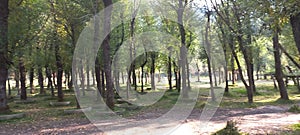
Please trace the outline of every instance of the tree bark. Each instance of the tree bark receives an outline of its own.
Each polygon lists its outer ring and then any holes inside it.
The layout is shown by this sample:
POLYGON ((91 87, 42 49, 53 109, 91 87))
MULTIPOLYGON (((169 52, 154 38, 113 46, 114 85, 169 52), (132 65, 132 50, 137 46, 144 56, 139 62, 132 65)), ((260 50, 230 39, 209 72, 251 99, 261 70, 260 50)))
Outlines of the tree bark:
POLYGON ((34 94, 34 85, 33 87, 34 83, 33 85, 34 77, 34 69, 35 68, 31 67, 29 73, 30 89, 30 94, 34 94))
POLYGON ((43 80, 44 82, 43 77, 42 68, 40 67, 38 67, 38 81, 40 88, 40 94, 45 94, 44 87, 44 83, 43 80))
POLYGON ((180 64, 182 76, 182 94, 183 98, 188 98, 187 84, 186 83, 187 79, 186 66, 186 57, 187 53, 186 42, 186 34, 185 29, 183 25, 183 15, 184 11, 183 0, 179 0, 179 7, 177 11, 178 18, 178 24, 180 32, 181 41, 180 54, 180 64))
POLYGON ((55 29, 53 33, 53 37, 55 38, 54 42, 55 50, 55 55, 57 71, 57 84, 58 100, 59 102, 63 101, 64 95, 62 89, 62 84, 63 70, 63 66, 62 59, 60 55, 60 47, 58 41, 57 43, 58 39, 57 29, 58 29, 57 23, 58 21, 56 17, 56 13, 55 9, 54 4, 53 2, 49 3, 51 4, 52 13, 54 22, 54 27, 55 29))
POLYGON ((300 56, 300 37, 299 39, 300 35, 300 13, 299 13, 295 15, 292 15, 290 18, 290 22, 292 27, 294 38, 299 54, 300 56))
POLYGON ((155 82, 155 61, 156 57, 155 53, 152 52, 151 55, 151 70, 150 68, 151 72, 150 70, 151 80, 151 89, 154 90, 156 89, 155 82))
POLYGON ((8 4, 8 0, 1 0, 0 3, 0 35, 1 33, 0 40, 0 81, 0 112, 5 112, 9 110, 6 94, 6 82, 8 74, 8 19, 9 13, 8 4))
MULTIPOLYGON (((171 51, 169 51, 168 62, 168 76, 169 90, 172 90, 172 62, 171 55, 172 55, 171 51)), ((174 73, 175 75, 176 77, 176 73, 174 73)))
POLYGON ((16 89, 18 93, 17 92, 18 96, 20 94, 20 90, 19 85, 20 87, 19 83, 20 85, 20 76, 19 78, 20 75, 18 70, 15 70, 14 72, 15 86, 16 89))
POLYGON ((27 100, 26 84, 26 71, 24 63, 22 59, 19 59, 19 71, 20 75, 21 89, 21 100, 27 100))
POLYGON ((52 97, 54 97, 55 96, 54 91, 53 83, 52 80, 52 76, 51 71, 47 65, 46 66, 46 70, 45 70, 47 78, 48 78, 48 90, 50 87, 52 97))
POLYGON ((103 0, 105 8, 104 11, 105 15, 104 26, 104 33, 107 34, 108 34, 104 40, 103 47, 104 68, 106 83, 107 96, 106 103, 109 108, 113 109, 114 107, 114 92, 112 79, 111 74, 111 67, 110 48, 110 34, 109 34, 111 27, 111 22, 112 6, 112 0, 103 0))
POLYGON ((280 54, 279 41, 278 30, 275 30, 274 32, 273 41, 273 45, 275 61, 275 75, 278 85, 280 92, 281 99, 288 100, 289 100, 289 99, 286 87, 285 86, 283 79, 283 74, 281 66, 281 61, 280 54))

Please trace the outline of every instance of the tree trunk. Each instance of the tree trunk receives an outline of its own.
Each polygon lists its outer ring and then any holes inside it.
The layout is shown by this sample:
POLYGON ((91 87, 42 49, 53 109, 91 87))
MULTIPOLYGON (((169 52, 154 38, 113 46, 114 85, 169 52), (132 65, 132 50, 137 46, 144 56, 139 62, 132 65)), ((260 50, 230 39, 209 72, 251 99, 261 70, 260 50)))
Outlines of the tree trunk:
MULTIPOLYGON (((169 90, 172 90, 172 62, 171 55, 172 55, 171 51, 169 51, 168 62, 168 76, 169 90)), ((176 73, 174 73, 175 75, 175 79, 176 77, 176 73)))
POLYGON ((294 38, 299 54, 300 56, 300 37, 299 39, 300 35, 300 13, 299 13, 295 15, 292 15, 290 18, 290 22, 292 27, 294 38))
POLYGON ((96 71, 92 70, 92 85, 95 86, 96 85, 95 76, 95 72, 96 71))
POLYGON ((20 74, 21 90, 21 100, 27 100, 26 84, 26 72, 24 63, 22 59, 19 59, 19 70, 20 74))
POLYGON ((7 78, 8 88, 8 95, 11 96, 11 88, 9 75, 8 73, 8 80, 7 78))
POLYGON ((216 88, 218 84, 216 72, 216 68, 214 63, 212 60, 211 64, 213 71, 212 69, 212 73, 214 78, 214 85, 216 88))
POLYGON ((58 21, 56 17, 55 7, 54 6, 54 2, 49 3, 51 4, 52 14, 53 14, 54 26, 55 29, 53 33, 53 37, 57 40, 54 40, 55 52, 56 65, 57 71, 57 84, 58 100, 59 102, 64 100, 64 95, 62 89, 62 84, 63 70, 63 66, 62 59, 60 55, 60 47, 57 39, 58 39, 57 31, 58 27, 57 25, 58 25, 57 23, 58 21))
POLYGON ((80 73, 79 74, 81 75, 79 75, 81 82, 80 84, 82 85, 80 85, 83 96, 85 96, 85 80, 84 69, 82 60, 79 62, 81 63, 80 66, 81 64, 79 71, 80 69, 80 73))
POLYGON ((18 70, 15 70, 14 76, 15 74, 14 79, 15 77, 15 87, 18 93, 16 94, 20 95, 20 87, 19 89, 20 84, 19 86, 20 80, 20 76, 19 78, 20 75, 18 70))
POLYGON ((40 67, 38 67, 38 81, 40 88, 40 92, 41 96, 43 94, 45 94, 44 87, 44 85, 43 80, 44 82, 43 77, 42 68, 40 67))
POLYGON ((7 103, 6 90, 6 82, 8 74, 8 60, 7 62, 8 56, 8 17, 9 13, 8 6, 8 0, 1 0, 0 3, 0 35, 1 33, 0 40, 0 81, 0 112, 5 112, 9 110, 7 103))
POLYGON ((31 66, 29 74, 30 86, 30 94, 34 94, 34 85, 33 87, 34 83, 33 85, 34 77, 34 68, 32 67, 31 66))
MULTIPOLYGON (((235 85, 235 68, 234 63, 235 65, 234 60, 235 59, 232 53, 231 60, 231 65, 232 79, 232 85, 235 85)), ((235 47, 230 47, 233 48, 235 47)))
POLYGON ((191 90, 191 84, 190 77, 190 73, 189 64, 187 60, 186 61, 187 76, 187 89, 190 90, 191 90))
POLYGON ((102 91, 103 87, 102 88, 101 73, 101 68, 100 70, 101 66, 99 60, 99 56, 97 56, 95 62, 95 73, 96 77, 97 87, 99 93, 103 98, 104 96, 104 95, 102 91))
POLYGON ((9 108, 7 104, 6 89, 6 82, 8 74, 8 51, 8 17, 9 13, 8 4, 8 0, 1 0, 0 3, 0 35, 1 33, 0 40, 0 81, 0 113, 3 112, 5 112, 9 110, 9 108))
POLYGON ((285 87, 283 79, 283 74, 281 66, 281 61, 280 54, 279 41, 278 30, 275 30, 274 33, 273 41, 273 45, 275 61, 275 76, 279 87, 281 99, 289 100, 289 99, 286 87, 285 87))
POLYGON ((46 75, 48 79, 48 90, 50 87, 52 97, 54 97, 55 96, 54 91, 54 89, 52 81, 52 76, 51 71, 47 65, 46 67, 46 75))
MULTIPOLYGON (((151 70, 150 68, 151 72, 150 70, 151 78, 151 89, 154 90, 156 89, 155 82, 155 60, 156 58, 155 53, 151 53, 151 70)), ((169 72, 171 70, 170 68, 169 72)))
MULTIPOLYGON (((89 64, 85 65, 87 66, 86 69, 87 67, 86 73, 87 78, 86 76, 87 79, 87 89, 90 89, 90 69, 89 64)), ((88 61, 87 63, 89 63, 88 61)))
POLYGON ((107 34, 107 35, 103 43, 103 49, 104 67, 106 83, 107 96, 106 103, 109 108, 113 109, 114 107, 114 92, 112 79, 111 74, 111 67, 110 48, 110 34, 109 34, 111 27, 111 21, 112 5, 112 0, 103 0, 105 7, 104 11, 105 15, 104 26, 104 33, 107 34))
POLYGON ((180 65, 182 76, 182 94, 183 98, 188 98, 187 84, 186 83, 187 79, 186 66, 186 62, 187 58, 186 57, 187 53, 186 42, 186 34, 185 29, 183 23, 183 15, 184 11, 183 0, 179 0, 179 7, 177 11, 178 18, 178 22, 180 33, 181 40, 180 55, 180 65))
POLYGON ((198 63, 196 63, 197 71, 197 82, 200 82, 200 69, 198 63))
MULTIPOLYGON (((208 70, 210 83, 210 92, 212 101, 216 101, 216 99, 213 86, 213 77, 212 79, 213 75, 213 74, 211 73, 215 71, 212 71, 211 62, 212 62, 211 59, 211 43, 209 41, 210 24, 210 19, 211 11, 207 11, 209 12, 206 12, 207 18, 207 25, 205 31, 205 38, 206 52, 205 50, 207 59, 208 70)), ((216 82, 216 79, 215 80, 216 82)))

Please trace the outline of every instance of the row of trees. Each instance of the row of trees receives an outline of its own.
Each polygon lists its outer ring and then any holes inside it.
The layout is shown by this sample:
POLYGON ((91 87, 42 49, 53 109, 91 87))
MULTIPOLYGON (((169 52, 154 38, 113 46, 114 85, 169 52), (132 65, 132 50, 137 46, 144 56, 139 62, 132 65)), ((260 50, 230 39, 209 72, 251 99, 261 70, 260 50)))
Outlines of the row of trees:
MULTIPOLYGON (((199 60, 207 64, 210 83, 212 100, 216 100, 213 87, 217 84, 217 70, 219 74, 220 82, 226 82, 225 92, 229 92, 229 78, 235 83, 234 74, 237 70, 242 81, 247 91, 248 102, 252 104, 254 93, 256 92, 254 71, 257 70, 257 75, 267 67, 275 69, 275 75, 282 99, 289 99, 283 79, 284 74, 282 65, 288 65, 293 69, 299 69, 300 40, 300 15, 298 3, 294 0, 287 1, 267 0, 262 1, 232 0, 224 0, 218 1, 206 0, 206 4, 201 4, 197 1, 189 0, 167 1, 163 2, 155 1, 151 3, 154 11, 158 12, 161 16, 137 16, 143 12, 143 2, 134 0, 133 4, 127 1, 117 1, 125 5, 120 10, 124 12, 117 12, 111 0, 93 0, 89 2, 82 0, 38 0, 24 0, 16 1, 0 0, 0 11, 0 97, 0 112, 8 110, 7 101, 6 84, 8 75, 14 73, 17 89, 21 83, 20 92, 22 101, 27 99, 26 82, 26 75, 29 74, 30 92, 34 94, 34 79, 36 73, 40 89, 39 93, 44 94, 44 79, 47 78, 48 86, 53 97, 57 88, 58 101, 63 101, 63 78, 70 89, 73 88, 73 82, 80 84, 83 91, 77 91, 78 95, 84 94, 84 89, 91 89, 90 79, 93 79, 99 92, 106 100, 108 106, 113 109, 115 92, 120 90, 120 79, 127 81, 127 99, 131 89, 138 91, 138 83, 136 71, 140 70, 143 79, 145 72, 150 72, 151 89, 155 89, 155 72, 162 70, 167 73, 170 91, 175 84, 177 92, 182 92, 183 98, 188 98, 188 93, 191 88, 190 73, 191 62, 197 65, 199 72, 199 60), (72 69, 72 62, 75 48, 81 33, 87 27, 91 29, 93 38, 86 42, 92 44, 81 50, 96 50, 97 46, 101 44, 93 67, 88 62, 81 60, 76 61, 80 68, 72 69), (146 38, 143 42, 138 41, 138 34, 148 31, 157 31, 169 34, 180 42, 159 39, 146 38), (155 52, 147 51, 149 44, 153 48, 166 43, 166 54, 155 52), (125 52, 117 53, 126 41, 129 40, 129 47, 125 52), (116 17, 123 21, 109 32, 116 17), (141 44, 144 52, 140 56, 137 52, 141 44), (97 14, 104 8, 104 19, 97 14), (99 38, 106 33, 103 43, 99 43, 99 38), (117 65, 125 65, 130 61, 130 67, 117 65), (172 85, 172 78, 176 79, 176 83, 172 85), (130 16, 130 20, 125 20, 126 16, 130 16), (223 59, 215 58, 216 54, 223 59), (228 77, 231 70, 232 77, 228 77), (124 79, 124 72, 128 78, 124 79), (91 17, 94 23, 89 22, 91 17), (287 57, 282 56, 282 51, 287 57), (193 54, 191 58, 188 54, 193 54)), ((141 92, 144 92, 144 81, 142 81, 141 92)))

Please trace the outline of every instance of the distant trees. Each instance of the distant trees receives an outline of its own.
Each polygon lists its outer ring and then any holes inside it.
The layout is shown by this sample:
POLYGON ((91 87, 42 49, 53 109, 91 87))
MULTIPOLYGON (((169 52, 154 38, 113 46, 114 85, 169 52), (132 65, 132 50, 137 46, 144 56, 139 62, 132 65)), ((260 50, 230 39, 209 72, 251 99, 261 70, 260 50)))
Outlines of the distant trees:
MULTIPOLYGON (((163 16, 152 16, 138 17, 142 3, 135 1, 133 8, 124 7, 124 12, 112 16, 113 0, 95 0, 91 3, 81 0, 49 0, 18 2, 10 1, 10 15, 8 11, 8 0, 0 0, 0 65, 0 111, 8 109, 6 97, 6 82, 9 69, 14 70, 17 90, 21 83, 21 99, 27 100, 27 92, 26 79, 29 74, 30 92, 34 93, 34 80, 37 76, 41 94, 47 93, 43 86, 47 86, 51 91, 51 95, 55 97, 55 90, 57 90, 58 101, 64 101, 63 86, 64 82, 71 90, 73 82, 81 84, 79 94, 95 86, 89 82, 93 79, 99 92, 105 99, 110 108, 113 108, 115 95, 122 86, 120 80, 124 83, 127 78, 127 95, 129 99, 129 92, 132 88, 137 92, 144 92, 147 83, 151 81, 151 89, 155 91, 157 81, 161 81, 160 74, 165 72, 167 76, 168 89, 180 91, 184 98, 188 98, 188 93, 191 88, 191 69, 188 53, 195 53, 198 81, 200 81, 200 68, 198 58, 207 65, 206 69, 210 76, 211 88, 225 80, 226 84, 225 91, 230 92, 228 86, 229 77, 234 85, 237 77, 241 80, 247 90, 248 102, 252 103, 256 90, 254 73, 256 69, 256 78, 259 79, 260 73, 267 69, 274 73, 280 90, 281 99, 289 99, 284 80, 285 73, 282 67, 292 62, 291 70, 299 66, 300 43, 299 39, 300 33, 300 15, 298 11, 299 6, 296 1, 252 1, 242 0, 238 1, 230 0, 223 0, 219 1, 207 0, 205 7, 197 7, 197 2, 190 0, 181 0, 151 3, 156 4, 153 8, 162 15, 166 12, 174 17, 173 21, 163 16), (90 27, 89 20, 93 15, 94 23, 90 29, 94 29, 92 47, 96 54, 96 45, 101 44, 100 50, 97 55, 94 68, 89 66, 89 61, 77 60, 83 66, 79 69, 73 70, 71 62, 78 38, 81 32, 86 26, 90 27), (137 49, 140 42, 137 38, 138 34, 148 31, 159 31, 169 34, 180 43, 170 41, 158 42, 153 40, 141 42, 146 52, 137 57, 137 49), (130 44, 127 58, 115 55, 115 62, 111 60, 120 47, 129 39, 130 44), (167 51, 162 54, 152 51, 147 53, 149 44, 157 46, 166 45, 167 51), (121 18, 121 25, 115 28, 110 32, 112 18, 121 18), (288 31, 294 35, 293 43, 289 41, 288 45, 281 43, 290 38, 287 33, 282 36, 283 31, 288 31), (225 53, 221 56, 225 61, 216 60, 209 55, 216 55, 216 50, 225 53), (111 67, 116 65, 125 64, 123 59, 130 59, 130 67, 111 67), (107 34, 103 43, 99 43, 99 38, 103 33, 107 34), (96 14, 104 9, 106 20, 96 14), (195 33, 188 27, 199 27, 201 32, 195 33), (201 27, 197 25, 193 26, 194 23, 199 24, 205 24, 201 27), (287 61, 281 53, 282 51, 287 57, 287 61), (284 29, 288 24, 290 24, 289 29, 284 29), (126 16, 130 16, 130 20, 126 20, 126 16), (103 26, 96 22, 104 22, 103 26), (203 41, 196 38, 203 37, 203 41), (298 56, 294 50, 298 50, 298 56), (228 77, 230 71, 232 76, 228 77), (72 69, 76 74, 72 74, 72 69)), ((125 1, 120 1, 125 5, 129 3, 125 1)))

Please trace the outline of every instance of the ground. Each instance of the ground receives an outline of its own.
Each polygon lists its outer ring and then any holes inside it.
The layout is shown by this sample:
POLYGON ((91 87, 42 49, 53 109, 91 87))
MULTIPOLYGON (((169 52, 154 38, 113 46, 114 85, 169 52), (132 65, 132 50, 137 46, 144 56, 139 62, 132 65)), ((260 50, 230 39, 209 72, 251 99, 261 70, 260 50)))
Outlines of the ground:
MULTIPOLYGON (((171 127, 176 127, 174 132, 169 133, 173 135, 188 135, 211 134, 225 127, 227 121, 232 120, 236 121, 238 127, 242 132, 251 134, 286 134, 290 132, 290 125, 300 123, 300 114, 292 113, 287 111, 292 105, 296 104, 300 105, 300 96, 296 89, 289 87, 289 92, 291 100, 287 102, 285 101, 277 100, 279 92, 273 89, 271 84, 268 86, 265 81, 260 81, 256 84, 263 84, 263 86, 258 86, 258 92, 254 99, 255 99, 255 104, 246 104, 247 99, 245 91, 243 87, 230 88, 230 94, 223 97, 223 101, 211 120, 207 124, 200 120, 201 111, 209 93, 209 89, 202 89, 199 95, 198 101, 195 108, 187 119, 180 121, 173 120, 173 122, 148 124, 137 126, 131 123, 146 121, 157 118, 166 113, 173 106, 169 102, 173 103, 176 101, 178 94, 175 90, 171 92, 167 92, 157 104, 151 107, 140 110, 138 110, 131 115, 125 114, 126 119, 124 123, 115 122, 99 121, 93 124, 88 120, 84 114, 77 114, 67 115, 62 112, 67 109, 74 109, 75 105, 74 91, 64 91, 65 95, 65 100, 71 101, 71 105, 63 107, 51 107, 49 104, 50 101, 57 101, 55 97, 53 98, 49 95, 30 95, 29 97, 37 102, 26 104, 18 104, 15 102, 17 98, 10 100, 9 105, 11 109, 14 113, 22 112, 26 112, 26 118, 6 121, 0 121, 0 134, 7 135, 22 134, 26 135, 37 134, 73 134, 77 135, 86 134, 90 134, 99 135, 113 133, 124 134, 129 132, 129 129, 133 129, 138 132, 134 132, 131 134, 148 134, 152 131, 159 129, 162 130, 171 127), (119 125, 112 132, 105 132, 112 127, 109 125, 119 125)), ((202 85, 194 85, 197 86, 204 86, 209 84, 205 83, 202 85)), ((155 135, 166 132, 158 131, 155 135)), ((272 84, 271 80, 269 83, 272 84)))
MULTIPOLYGON (((219 109, 216 113, 212 119, 205 128, 201 128, 199 118, 201 111, 195 109, 187 120, 181 122, 182 124, 176 131, 171 134, 178 135, 182 133, 199 135, 197 134, 210 134, 220 129, 224 128, 227 120, 234 120, 238 122, 238 126, 241 131, 251 134, 268 134, 266 133, 278 134, 284 131, 288 130, 287 126, 292 124, 296 124, 300 122, 300 114, 295 114, 287 112, 288 106, 260 106, 262 107, 247 109, 219 109)), ((11 134, 9 135, 18 134, 75 134, 89 134, 102 135, 103 133, 102 131, 92 124, 85 118, 68 118, 56 121, 54 120, 47 121, 45 120, 36 121, 30 124, 22 123, 15 123, 1 124, 0 130, 0 134, 11 134)), ((133 119, 139 121, 139 117, 144 120, 153 118, 159 116, 162 111, 157 109, 157 112, 151 112, 138 116, 133 119)))

